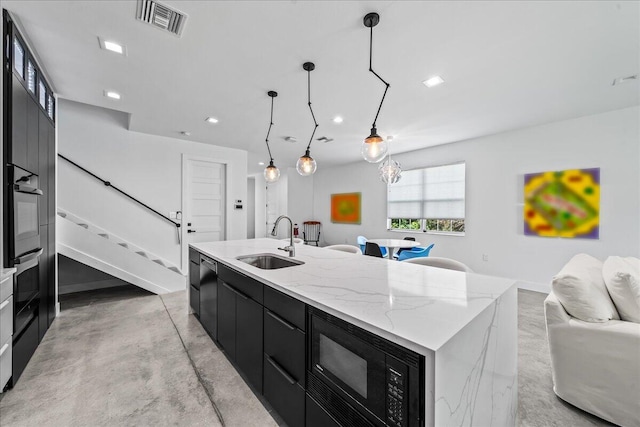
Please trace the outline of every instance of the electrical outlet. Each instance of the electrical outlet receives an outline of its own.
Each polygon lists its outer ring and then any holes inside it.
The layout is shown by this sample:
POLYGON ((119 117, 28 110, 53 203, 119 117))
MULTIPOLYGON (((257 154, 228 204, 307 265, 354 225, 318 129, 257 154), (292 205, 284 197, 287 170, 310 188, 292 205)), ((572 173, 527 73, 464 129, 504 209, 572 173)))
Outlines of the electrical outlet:
POLYGON ((482 254, 482 260, 486 262, 487 262, 489 258, 488 255, 489 254, 482 254))

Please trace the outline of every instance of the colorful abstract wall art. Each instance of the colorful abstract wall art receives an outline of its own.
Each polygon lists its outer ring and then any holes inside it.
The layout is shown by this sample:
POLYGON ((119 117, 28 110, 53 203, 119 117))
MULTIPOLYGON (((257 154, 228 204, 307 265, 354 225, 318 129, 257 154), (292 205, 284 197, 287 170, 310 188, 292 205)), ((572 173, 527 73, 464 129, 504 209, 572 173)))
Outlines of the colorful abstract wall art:
POLYGON ((583 238, 599 239, 600 172, 599 167, 590 169, 577 169, 561 171, 526 174, 524 178, 524 195, 525 199, 524 214, 524 235, 530 235, 548 237, 583 238))
POLYGON ((361 193, 343 193, 341 194, 331 194, 331 222, 335 223, 356 224, 361 224, 361 193))

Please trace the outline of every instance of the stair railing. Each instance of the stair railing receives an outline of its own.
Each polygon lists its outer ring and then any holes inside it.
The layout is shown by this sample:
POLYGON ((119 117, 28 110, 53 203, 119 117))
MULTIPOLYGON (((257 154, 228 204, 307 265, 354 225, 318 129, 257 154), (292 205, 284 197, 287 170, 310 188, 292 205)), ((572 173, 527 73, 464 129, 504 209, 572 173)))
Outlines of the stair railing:
POLYGON ((95 174, 71 160, 58 152, 59 157, 100 181, 106 186, 111 188, 121 194, 160 217, 174 225, 178 241, 179 245, 181 242, 180 230, 181 224, 174 221, 168 217, 132 196, 117 187, 113 185, 108 181, 101 178, 95 174))

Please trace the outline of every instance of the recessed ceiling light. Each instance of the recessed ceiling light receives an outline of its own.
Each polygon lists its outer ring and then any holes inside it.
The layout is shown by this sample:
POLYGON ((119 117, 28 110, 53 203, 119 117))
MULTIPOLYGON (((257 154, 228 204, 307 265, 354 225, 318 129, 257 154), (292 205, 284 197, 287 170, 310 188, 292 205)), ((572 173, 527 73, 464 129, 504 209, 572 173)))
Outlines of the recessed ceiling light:
POLYGON ((108 41, 98 37, 99 42, 102 49, 111 51, 112 52, 123 55, 126 55, 126 46, 120 44, 113 41, 108 41))
POLYGON ((341 123, 343 122, 343 118, 341 116, 337 116, 333 118, 333 122, 337 124, 341 123))
POLYGON ((181 134, 185 136, 190 136, 191 134, 191 132, 185 131, 181 131, 181 134))
POLYGON ((260 166, 264 166, 266 164, 263 162, 258 162, 259 167, 260 166))
POLYGON ((105 91, 104 95, 109 98, 113 99, 118 100, 122 97, 121 96, 119 93, 112 91, 105 91))
POLYGON ((209 117, 205 119, 206 122, 211 123, 213 124, 218 123, 218 119, 217 119, 213 117, 209 117))
POLYGON ((430 88, 441 84, 445 82, 444 81, 441 76, 434 76, 422 82, 425 86, 430 88))

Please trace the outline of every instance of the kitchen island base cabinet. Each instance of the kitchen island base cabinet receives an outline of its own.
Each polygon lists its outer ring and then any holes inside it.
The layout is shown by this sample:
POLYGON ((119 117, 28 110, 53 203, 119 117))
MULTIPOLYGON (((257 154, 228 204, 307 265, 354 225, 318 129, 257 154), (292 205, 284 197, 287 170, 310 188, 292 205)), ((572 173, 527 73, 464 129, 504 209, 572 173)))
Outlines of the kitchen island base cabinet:
POLYGON ((261 305, 238 292, 236 296, 236 363, 259 393, 262 393, 263 383, 262 353, 263 349, 263 324, 262 313, 263 309, 261 305))
POLYGON ((217 263, 201 256, 199 273, 200 281, 200 301, 199 305, 200 311, 200 321, 204 328, 215 341, 218 341, 217 326, 218 288, 217 277, 217 263))
POLYGON ((220 280, 218 288, 218 342, 223 348, 230 359, 235 360, 236 350, 236 298, 234 290, 220 280))
POLYGON ((305 425, 305 391, 277 362, 265 354, 264 359, 264 397, 286 423, 290 427, 305 425))
POLYGON ((218 310, 217 329, 218 341, 229 357, 235 363, 258 393, 262 394, 263 380, 263 366, 262 362, 263 346, 263 284, 223 265, 218 263, 218 310))

